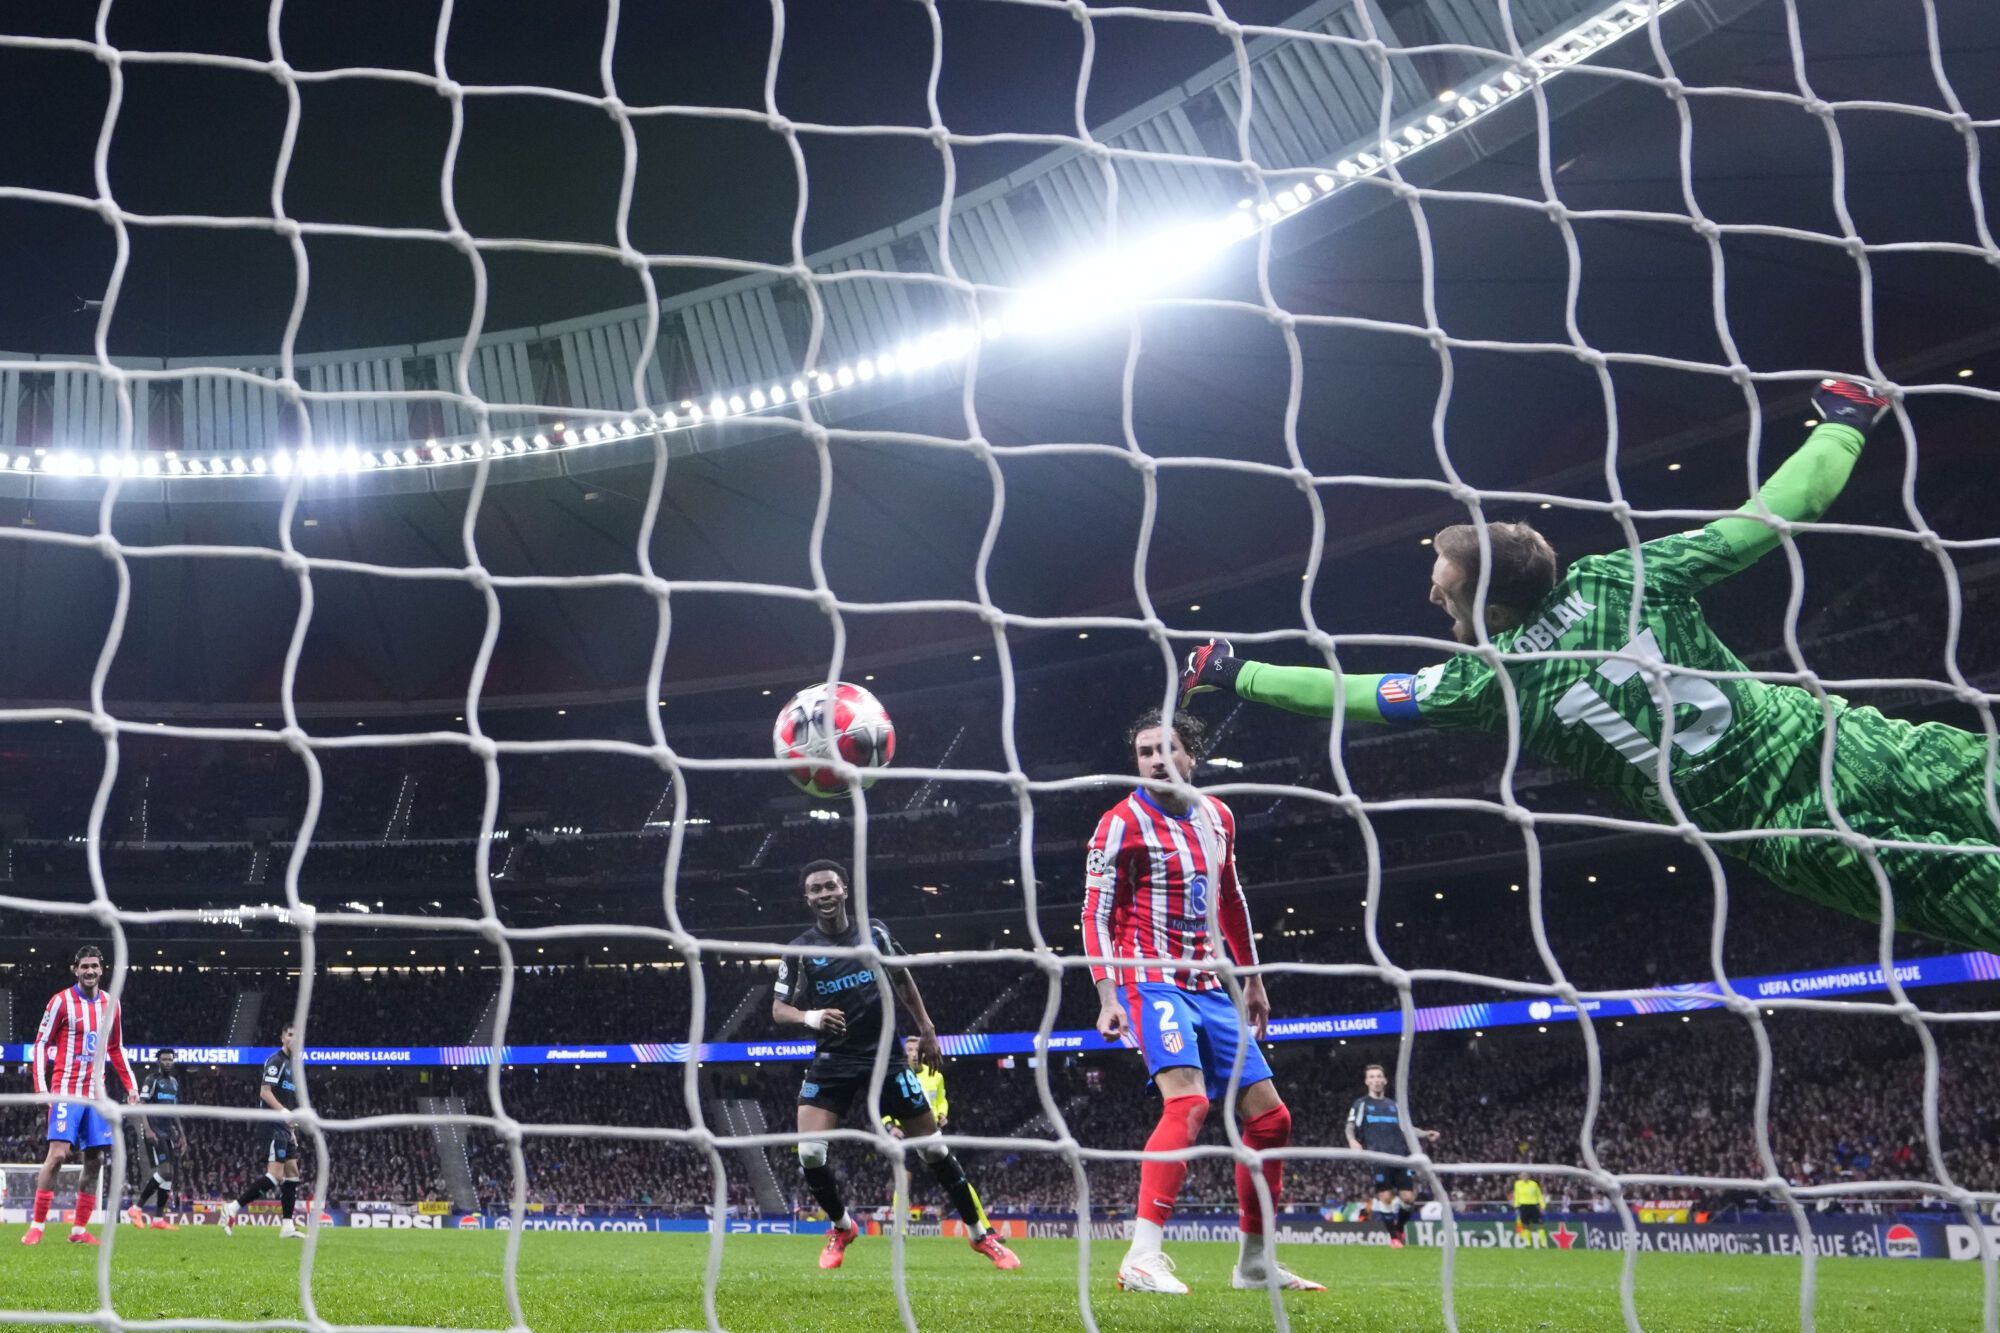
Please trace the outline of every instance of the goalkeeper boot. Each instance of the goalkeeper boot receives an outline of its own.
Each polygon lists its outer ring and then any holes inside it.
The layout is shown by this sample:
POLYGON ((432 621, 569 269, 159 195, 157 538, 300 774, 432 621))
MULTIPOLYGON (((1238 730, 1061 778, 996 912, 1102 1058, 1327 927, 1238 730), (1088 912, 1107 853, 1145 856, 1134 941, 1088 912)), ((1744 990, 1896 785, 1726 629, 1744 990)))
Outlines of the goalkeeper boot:
MULTIPOLYGON (((1276 1270, 1276 1285, 1279 1290, 1324 1292, 1327 1287, 1303 1278, 1279 1266, 1276 1270)), ((1238 1290, 1261 1289, 1266 1287, 1265 1275, 1260 1270, 1246 1270, 1240 1264, 1231 1270, 1231 1287, 1238 1290)))
POLYGON ((1007 1272, 1021 1267, 1021 1260, 1002 1242, 997 1231, 989 1231, 971 1243, 971 1249, 991 1261, 996 1268, 1007 1272))
POLYGON ((844 1229, 836 1226, 829 1228, 827 1241, 820 1254, 818 1264, 822 1270, 836 1269, 842 1266, 846 1249, 860 1236, 858 1225, 850 1218, 848 1227, 844 1229))
POLYGON ((1155 1252, 1150 1254, 1128 1255, 1121 1264, 1116 1277, 1116 1285, 1120 1290, 1163 1294, 1189 1294, 1189 1288, 1175 1276, 1173 1259, 1161 1252, 1155 1252))
POLYGON ((1867 385, 1846 380, 1824 379, 1814 390, 1811 397, 1812 404, 1822 421, 1848 426, 1866 435, 1889 409, 1890 401, 1867 385))
POLYGON ((1233 690, 1235 679, 1241 664, 1235 659, 1231 645, 1226 639, 1213 639, 1192 650, 1186 657, 1180 680, 1179 707, 1186 708, 1195 694, 1216 690, 1233 690))

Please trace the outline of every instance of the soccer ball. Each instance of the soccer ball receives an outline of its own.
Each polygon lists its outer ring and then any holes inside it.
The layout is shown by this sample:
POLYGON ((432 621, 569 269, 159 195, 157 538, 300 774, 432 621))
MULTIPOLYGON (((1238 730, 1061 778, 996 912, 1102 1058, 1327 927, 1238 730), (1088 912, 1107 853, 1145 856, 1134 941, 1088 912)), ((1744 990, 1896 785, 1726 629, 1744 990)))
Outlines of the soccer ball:
MULTIPOLYGON (((780 760, 801 761, 787 772, 804 792, 823 799, 846 795, 847 785, 829 764, 840 759, 863 770, 880 769, 893 761, 896 731, 884 707, 869 690, 842 681, 831 686, 818 684, 798 692, 779 712, 773 730, 774 753, 780 760)), ((873 776, 863 774, 862 787, 872 786, 873 776)))

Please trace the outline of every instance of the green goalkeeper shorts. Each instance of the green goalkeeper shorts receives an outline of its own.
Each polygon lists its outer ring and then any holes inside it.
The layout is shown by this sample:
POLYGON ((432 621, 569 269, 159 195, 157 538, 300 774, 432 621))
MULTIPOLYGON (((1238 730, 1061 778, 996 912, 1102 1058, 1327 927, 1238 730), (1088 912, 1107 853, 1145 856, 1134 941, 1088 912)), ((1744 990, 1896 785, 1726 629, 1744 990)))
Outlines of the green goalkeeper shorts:
MULTIPOLYGON (((1887 717, 1870 707, 1843 707, 1838 715, 1833 782, 1838 809, 1853 831, 1869 838, 1936 845, 1979 845, 1990 851, 1978 853, 1883 848, 1876 852, 1892 891, 1897 927, 1985 950, 2000 951, 2000 831, 1986 801, 1988 746, 1985 736, 1937 723, 1914 724, 1887 717)), ((1881 898, 1865 854, 1832 837, 1780 837, 1735 844, 1729 849, 1783 888, 1868 920, 1881 920, 1881 898)), ((1832 829, 1820 788, 1820 751, 1817 741, 1801 749, 1785 779, 1778 803, 1760 823, 1767 828, 1832 829)))

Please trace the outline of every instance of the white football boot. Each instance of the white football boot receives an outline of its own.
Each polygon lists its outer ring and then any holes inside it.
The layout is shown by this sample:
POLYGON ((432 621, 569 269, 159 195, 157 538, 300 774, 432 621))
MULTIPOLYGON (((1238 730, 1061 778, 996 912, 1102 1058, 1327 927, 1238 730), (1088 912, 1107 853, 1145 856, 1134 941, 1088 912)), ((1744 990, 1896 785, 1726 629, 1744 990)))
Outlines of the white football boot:
POLYGON ((1120 1290, 1165 1294, 1189 1294, 1189 1287, 1174 1275, 1175 1264, 1171 1258, 1161 1251, 1150 1254, 1128 1255, 1118 1270, 1116 1284, 1120 1290))

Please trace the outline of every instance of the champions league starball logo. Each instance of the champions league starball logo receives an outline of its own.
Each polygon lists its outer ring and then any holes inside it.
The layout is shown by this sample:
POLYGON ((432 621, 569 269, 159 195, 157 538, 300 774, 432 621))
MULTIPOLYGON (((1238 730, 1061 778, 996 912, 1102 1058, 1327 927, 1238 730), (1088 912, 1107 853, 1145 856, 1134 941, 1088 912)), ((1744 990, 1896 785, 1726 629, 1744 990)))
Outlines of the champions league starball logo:
POLYGON ((1553 1006, 1547 1000, 1536 1000, 1531 1003, 1528 1008, 1529 1017, 1535 1021, 1545 1021, 1553 1016, 1553 1006))

